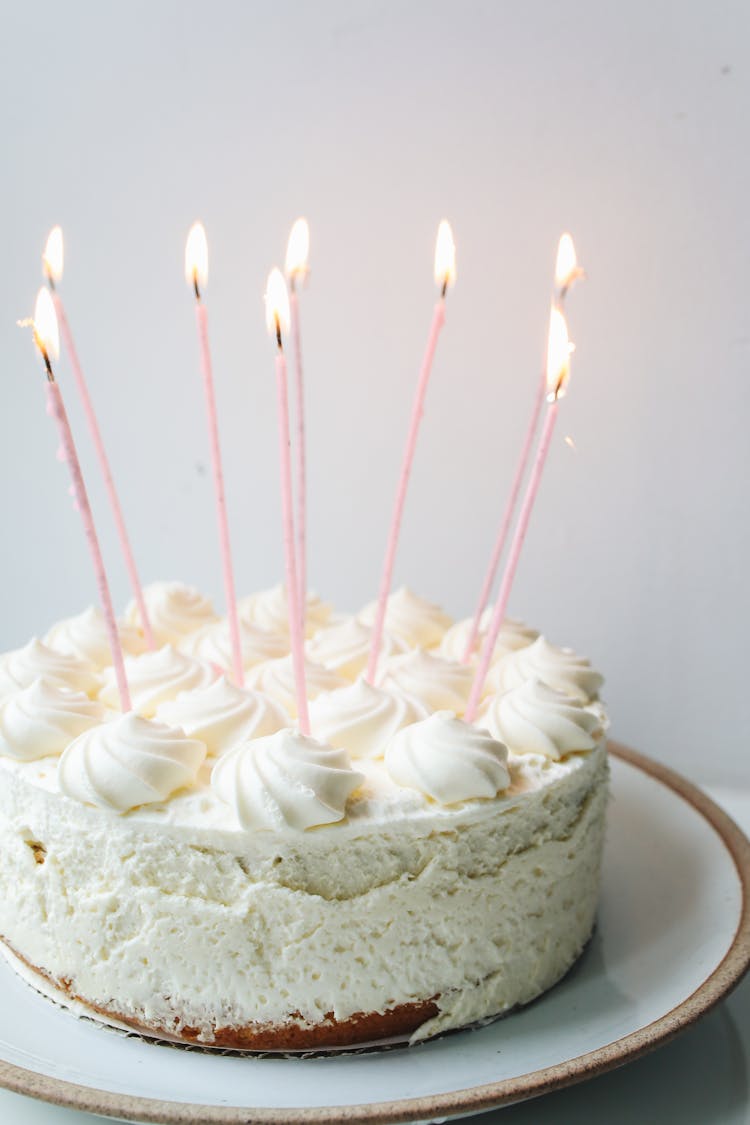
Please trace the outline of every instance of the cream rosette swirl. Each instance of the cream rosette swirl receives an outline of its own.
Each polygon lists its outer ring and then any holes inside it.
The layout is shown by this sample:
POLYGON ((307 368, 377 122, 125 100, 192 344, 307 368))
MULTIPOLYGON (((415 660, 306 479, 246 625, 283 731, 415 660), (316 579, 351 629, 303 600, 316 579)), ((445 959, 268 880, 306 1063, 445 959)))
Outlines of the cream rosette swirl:
POLYGON ((401 692, 420 701, 430 711, 452 711, 460 715, 465 709, 474 674, 469 667, 422 650, 418 649, 392 658, 386 664, 380 686, 401 692))
MULTIPOLYGON (((213 668, 178 651, 170 645, 166 645, 152 652, 146 652, 139 656, 126 658, 125 667, 134 711, 146 717, 152 717, 161 703, 174 699, 182 692, 206 687, 216 679, 216 673, 213 668)), ((120 710, 120 700, 113 668, 106 668, 102 674, 102 686, 98 696, 100 700, 114 710, 120 710)))
MULTIPOLYGON (((246 687, 263 693, 281 705, 292 718, 297 716, 295 675, 291 655, 286 657, 266 662, 249 670, 246 679, 246 687)), ((347 681, 336 673, 305 658, 304 665, 305 673, 306 693, 309 700, 314 700, 322 691, 331 691, 346 685, 347 681)))
POLYGON ((437 712, 425 720, 404 728, 394 736, 385 753, 385 767, 392 780, 401 786, 417 790, 430 799, 444 805, 450 805, 478 798, 493 798, 510 785, 510 775, 507 766, 508 752, 506 746, 487 731, 466 724, 450 712, 437 712))
MULTIPOLYGON (((231 635, 228 620, 222 620, 204 627, 186 637, 178 646, 180 651, 229 673, 233 672, 233 656, 231 635)), ((241 658, 244 669, 252 667, 269 660, 284 657, 289 651, 289 643, 287 634, 272 633, 241 620, 239 624, 241 658)))
POLYGON ((535 753, 557 760, 571 753, 594 750, 604 735, 602 716, 564 692, 555 689, 537 679, 531 679, 505 694, 490 697, 480 714, 477 724, 488 729, 493 736, 502 741, 516 754, 535 753))
POLYGON ((61 687, 65 687, 82 692, 87 695, 95 695, 100 684, 96 668, 89 661, 53 649, 34 637, 23 647, 0 656, 0 700, 30 685, 38 678, 42 678, 61 687))
POLYGON ((193 785, 206 755, 206 747, 202 742, 186 737, 183 732, 129 712, 84 733, 74 740, 63 753, 58 764, 58 782, 63 795, 85 804, 122 813, 139 806, 167 800, 176 791, 193 785))
MULTIPOLYGON (((272 588, 254 593, 241 599, 238 604, 238 609, 241 620, 272 633, 288 634, 289 630, 289 612, 285 585, 279 584, 272 588)), ((320 628, 327 624, 332 614, 332 607, 323 601, 314 592, 308 591, 306 601, 305 635, 310 638, 320 628)))
POLYGON ((352 769, 346 752, 321 743, 294 730, 284 729, 266 738, 237 747, 219 759, 212 772, 211 785, 220 798, 232 808, 241 826, 248 830, 285 830, 300 831, 340 821, 344 818, 348 799, 364 780, 364 776, 352 769))
POLYGON ((369 684, 363 677, 354 683, 332 692, 323 692, 310 704, 310 716, 312 731, 317 738, 333 746, 347 750, 351 757, 360 759, 382 757, 387 745, 395 734, 404 727, 427 717, 427 711, 418 700, 409 698, 398 692, 369 684))
MULTIPOLYGON (((385 627, 388 632, 400 638, 409 647, 433 648, 439 645, 446 631, 452 625, 452 619, 437 605, 418 596, 406 587, 401 587, 388 596, 385 617, 385 627)), ((378 603, 374 601, 365 606, 358 616, 361 622, 369 626, 374 626, 378 603)))
POLYGON ((205 744, 210 756, 218 757, 238 744, 273 734, 289 723, 289 716, 279 705, 261 693, 239 688, 222 676, 208 687, 182 693, 175 699, 161 703, 156 712, 157 720, 181 729, 190 737, 197 738, 205 744))
POLYGON ((569 648, 560 648, 549 643, 543 636, 539 636, 532 644, 505 657, 491 667, 483 691, 484 695, 503 693, 511 690, 531 679, 537 679, 585 704, 595 700, 603 683, 602 675, 594 670, 588 660, 569 648))
MULTIPOLYGON (((91 606, 79 614, 65 619, 53 625, 44 638, 44 643, 56 651, 69 654, 89 662, 100 670, 112 663, 112 655, 104 616, 98 607, 91 606)), ((122 621, 118 626, 118 632, 123 651, 127 654, 136 655, 146 650, 146 645, 142 634, 137 627, 122 621)))
MULTIPOLYGON (((320 629, 306 645, 306 653, 311 660, 354 682, 365 671, 368 664, 372 641, 372 628, 355 618, 351 617, 320 629)), ((404 652, 407 645, 399 638, 384 631, 382 639, 381 656, 387 658, 404 652)))
MULTIPOLYGON (((143 590, 147 613, 156 645, 176 644, 186 636, 200 628, 215 622, 218 618, 211 602, 194 587, 176 581, 151 583, 143 590)), ((140 612, 134 600, 128 604, 124 615, 126 622, 136 627, 141 628, 140 612)))
MULTIPOLYGON (((493 651, 492 659, 496 660, 531 644, 540 634, 521 620, 506 618, 501 627, 493 651)), ((456 623, 447 630, 438 649, 439 654, 447 659, 463 661, 473 622, 473 618, 466 618, 456 623)), ((483 613, 480 619, 480 628, 471 657, 475 662, 481 651, 490 622, 492 610, 488 608, 483 613)))
POLYGON ((61 687, 54 682, 40 678, 0 704, 0 755, 24 762, 61 754, 74 739, 85 731, 101 723, 105 715, 103 704, 89 698, 85 693, 61 687))

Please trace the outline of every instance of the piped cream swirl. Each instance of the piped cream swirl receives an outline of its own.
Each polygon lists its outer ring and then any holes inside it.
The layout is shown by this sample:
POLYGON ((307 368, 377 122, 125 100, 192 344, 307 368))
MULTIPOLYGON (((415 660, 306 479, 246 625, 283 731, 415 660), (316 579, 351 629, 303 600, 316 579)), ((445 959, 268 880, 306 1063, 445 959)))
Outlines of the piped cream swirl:
POLYGON ((560 648, 550 643, 541 635, 532 644, 501 659, 490 669, 484 688, 484 695, 507 692, 530 680, 535 678, 583 703, 596 699, 603 682, 603 677, 593 669, 589 661, 568 648, 560 648))
MULTIPOLYGON (((66 653, 91 663, 101 670, 112 663, 112 655, 104 617, 99 607, 91 606, 79 614, 65 619, 53 625, 44 639, 44 643, 59 652, 66 653)), ((142 634, 138 628, 126 622, 119 622, 118 631, 123 650, 126 654, 135 655, 145 651, 146 645, 142 634)))
POLYGON ((0 706, 0 754, 18 761, 32 761, 46 756, 59 755, 77 736, 100 723, 106 712, 101 703, 90 699, 85 693, 61 687, 52 681, 37 679, 32 684, 5 700, 0 706))
MULTIPOLYGON (((285 634, 289 632, 289 612, 285 585, 279 584, 271 588, 242 598, 238 604, 239 613, 242 620, 273 633, 285 634)), ((306 636, 310 637, 330 620, 332 611, 331 606, 323 602, 314 592, 308 591, 306 603, 306 636)))
MULTIPOLYGON (((372 640, 372 627, 355 618, 351 617, 320 629, 306 645, 307 656, 313 661, 353 681, 366 670, 369 658, 372 640)), ((382 641, 381 654, 384 659, 405 651, 406 646, 401 639, 384 631, 382 641)))
POLYGON ((385 752, 385 766, 390 777, 399 785, 417 790, 434 801, 447 805, 477 798, 492 798, 511 783, 507 765, 507 747, 484 730, 468 725, 449 712, 437 712, 421 722, 406 727, 396 734, 385 752))
POLYGON ((202 742, 187 738, 182 732, 130 712, 89 730, 78 737, 65 750, 58 764, 58 783, 63 794, 82 803, 122 813, 141 805, 164 801, 176 790, 193 785, 206 755, 206 747, 202 742))
MULTIPOLYGON (((154 582, 145 587, 143 593, 156 645, 176 644, 187 635, 217 620, 217 615, 210 601, 194 587, 178 582, 154 582)), ((141 628, 140 614, 137 605, 133 599, 125 610, 125 620, 136 627, 141 628)))
POLYGON ((339 821, 344 817, 348 798, 363 781, 363 775, 352 770, 347 754, 287 728, 263 739, 239 746, 219 759, 212 773, 211 784, 221 799, 232 808, 241 826, 249 830, 290 830, 299 831, 339 821))
POLYGON ((346 749, 353 758, 382 758, 386 746, 398 730, 427 716, 427 711, 418 701, 393 690, 371 685, 361 677, 354 683, 335 691, 321 693, 310 705, 311 729, 317 738, 333 746, 346 749))
POLYGON ((96 668, 90 662, 75 656, 55 650, 35 637, 23 647, 0 656, 0 700, 28 686, 40 677, 59 686, 81 691, 88 695, 95 695, 99 685, 96 668))
POLYGON ((289 716, 277 703, 261 693, 238 688, 222 676, 210 686, 181 694, 175 699, 161 703, 156 712, 157 720, 182 729, 188 736, 204 741, 210 755, 217 757, 241 743, 273 734, 289 723, 289 716))
MULTIPOLYGON (((428 649, 433 648, 440 643, 446 630, 451 626, 452 620, 439 606, 420 597, 406 587, 401 587, 388 596, 385 617, 385 627, 388 632, 402 639, 407 646, 428 649)), ((371 602, 359 613, 359 620, 370 627, 374 624, 377 610, 377 602, 371 602)))
MULTIPOLYGON (((216 679, 216 670, 182 653, 167 644, 160 649, 134 657, 125 658, 125 668, 131 695, 133 710, 146 717, 152 717, 161 703, 174 699, 182 692, 206 687, 216 679)), ((102 675, 102 684, 99 697, 110 709, 119 710, 120 703, 114 669, 106 668, 102 675)))
MULTIPOLYGON (((523 622, 512 618, 506 618, 500 629, 493 652, 493 661, 529 645, 539 636, 538 632, 523 622)), ((451 626, 444 635, 438 650, 440 655, 450 660, 463 661, 471 630, 473 618, 466 618, 451 626)), ((491 617, 491 609, 486 609, 480 620, 480 629, 471 659, 476 660, 482 648, 491 617)))
MULTIPOLYGON (((294 670, 291 655, 286 657, 266 662, 249 670, 246 679, 246 686, 267 695, 278 703, 293 717, 297 715, 296 692, 294 670)), ((332 671, 305 658, 306 695, 309 700, 314 700, 322 691, 331 691, 346 685, 347 681, 332 671)))
MULTIPOLYGON (((184 638, 179 646, 180 651, 229 673, 233 673, 233 657, 231 635, 228 621, 224 619, 204 627, 184 638)), ((289 640, 286 634, 269 632, 240 619, 239 625, 241 658, 244 669, 250 668, 271 659, 281 658, 289 652, 289 640)))
POLYGON ((537 753, 556 760, 569 753, 593 750, 604 734, 602 717, 568 694, 553 688, 535 678, 504 694, 491 697, 480 714, 477 724, 487 728, 494 737, 502 741, 515 753, 537 753))
POLYGON ((473 677, 473 673, 469 667, 422 650, 418 649, 392 658, 386 664, 381 686, 399 691, 418 700, 430 711, 448 710, 460 715, 465 709, 473 677))

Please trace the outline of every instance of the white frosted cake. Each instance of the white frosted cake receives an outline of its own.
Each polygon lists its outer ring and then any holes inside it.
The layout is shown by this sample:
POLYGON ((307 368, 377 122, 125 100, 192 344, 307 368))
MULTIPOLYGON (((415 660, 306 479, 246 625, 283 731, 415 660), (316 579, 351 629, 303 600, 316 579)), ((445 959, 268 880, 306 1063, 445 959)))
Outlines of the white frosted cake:
POLYGON ((121 715, 102 619, 93 609, 54 626, 45 638, 0 658, 0 934, 7 957, 36 987, 83 1013, 154 1036, 217 1047, 285 1051, 341 1047, 393 1038, 415 1041, 497 1016, 534 998, 562 977, 583 950, 595 922, 607 795, 606 716, 598 696, 602 678, 577 654, 554 646, 519 622, 507 622, 500 634, 477 723, 462 721, 474 669, 459 662, 470 627, 403 589, 390 596, 380 673, 374 685, 363 679, 370 644, 372 607, 345 618, 312 596, 308 602, 306 667, 312 738, 297 732, 284 589, 255 594, 240 603, 245 688, 232 685, 229 628, 200 593, 175 583, 161 583, 145 591, 158 649, 146 652, 134 608, 125 612, 121 632, 134 711, 121 715))

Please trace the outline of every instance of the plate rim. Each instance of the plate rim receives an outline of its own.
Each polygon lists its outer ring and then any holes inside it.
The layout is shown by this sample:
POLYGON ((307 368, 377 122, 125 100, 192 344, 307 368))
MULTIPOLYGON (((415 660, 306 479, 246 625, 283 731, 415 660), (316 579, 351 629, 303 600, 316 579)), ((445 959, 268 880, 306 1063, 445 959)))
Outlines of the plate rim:
POLYGON ((750 967, 750 840, 729 815, 698 787, 673 769, 619 742, 608 741, 609 753, 656 779, 681 796, 714 828, 732 858, 740 882, 741 904, 737 928, 723 959, 686 999, 644 1027, 572 1059, 517 1076, 448 1093, 351 1106, 268 1108, 199 1105, 110 1092, 48 1076, 0 1059, 0 1085, 10 1091, 66 1107, 103 1116, 161 1125, 235 1125, 252 1120, 254 1125, 384 1125, 478 1113, 549 1092, 592 1078, 633 1060, 667 1042, 711 1010, 737 986, 750 967))

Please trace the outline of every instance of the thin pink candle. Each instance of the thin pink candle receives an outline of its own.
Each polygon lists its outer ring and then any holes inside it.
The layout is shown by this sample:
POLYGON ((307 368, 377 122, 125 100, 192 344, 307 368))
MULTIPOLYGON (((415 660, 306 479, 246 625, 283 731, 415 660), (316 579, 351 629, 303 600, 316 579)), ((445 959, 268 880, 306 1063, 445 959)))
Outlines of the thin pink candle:
MULTIPOLYGON (((508 498, 474 615, 468 639, 462 658, 463 663, 468 663, 474 651, 480 629, 481 619, 489 599, 506 542, 522 483, 526 470, 543 403, 547 392, 547 376, 544 370, 540 378, 524 440, 513 478, 508 498)), ((562 310, 569 290, 575 281, 584 276, 583 270, 579 267, 573 241, 570 233, 564 232, 559 241, 555 269, 555 303, 562 310)))
POLYGON ((547 413, 541 432, 531 473, 521 507, 489 627, 485 638, 464 717, 467 722, 474 722, 497 640, 502 625, 535 500, 538 492, 557 417, 559 400, 565 392, 570 370, 570 347, 565 319, 561 311, 553 306, 550 317, 547 372, 546 380, 548 405, 547 413))
POLYGON ((122 711, 131 711, 131 702, 125 670, 123 653, 103 559, 72 433, 59 386, 55 380, 50 357, 58 358, 59 350, 58 327, 54 304, 48 291, 44 288, 39 291, 32 324, 35 342, 43 358, 47 375, 47 410, 57 425, 63 456, 69 467, 76 506, 81 515, 85 534, 93 563, 98 591, 108 637, 122 711))
POLYGON ((195 311, 200 353, 200 362, 204 390, 217 512, 224 588, 232 656, 233 677, 238 687, 244 684, 244 673, 226 504, 214 384, 208 334, 208 321, 207 310, 201 299, 201 289, 206 287, 208 268, 208 256, 206 235, 202 224, 196 223, 190 230, 186 244, 185 263, 186 278, 194 290, 196 301, 195 311))
POLYGON ((274 267, 269 276, 266 291, 266 320, 269 331, 276 339, 277 349, 275 364, 277 392, 281 489, 286 588, 291 650, 299 730, 304 735, 310 735, 310 726, 305 676, 304 639, 299 603, 299 585, 295 552, 289 412, 288 407, 288 386, 286 360, 283 348, 282 331, 289 331, 289 298, 286 284, 280 270, 274 267))
POLYGON ((366 678, 371 684, 375 680, 381 647, 388 600, 392 584, 393 572, 405 502, 428 385, 439 335, 445 321, 445 298, 448 286, 455 282, 455 246, 450 226, 444 219, 439 226, 435 257, 435 278, 441 289, 435 308, 414 398, 410 422, 387 543, 374 623, 366 678))
POLYGON ((306 621, 307 597, 307 525, 306 440, 304 386, 299 307, 297 284, 305 279, 309 270, 309 228, 305 218, 298 218, 293 225, 288 242, 285 266, 290 292, 290 318, 295 377, 295 405, 296 427, 295 460, 297 513, 297 542, 296 555, 299 589, 299 605, 304 636, 306 621))
POLYGON ((50 232, 43 256, 43 266, 52 297, 61 335, 66 349, 105 486, 129 580, 138 610, 147 646, 151 649, 155 647, 153 635, 144 597, 121 506, 97 418, 78 356, 61 297, 55 285, 61 280, 63 271, 63 241, 61 228, 57 226, 50 232))

